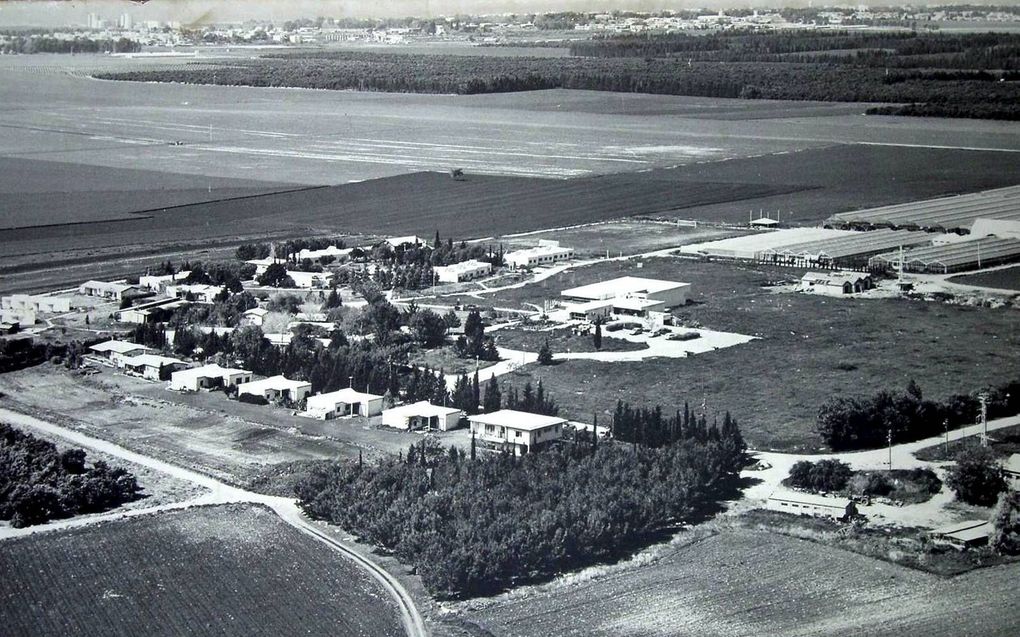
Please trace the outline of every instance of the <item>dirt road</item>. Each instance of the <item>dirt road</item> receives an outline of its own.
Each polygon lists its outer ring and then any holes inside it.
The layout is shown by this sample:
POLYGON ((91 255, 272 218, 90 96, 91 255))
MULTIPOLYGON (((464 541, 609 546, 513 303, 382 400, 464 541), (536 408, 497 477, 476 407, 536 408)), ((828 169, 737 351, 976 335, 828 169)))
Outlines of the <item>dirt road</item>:
POLYGON ((253 503, 269 507, 284 521, 303 533, 323 543, 352 561, 374 578, 395 600, 400 611, 402 623, 409 637, 424 637, 428 635, 424 622, 409 593, 396 578, 354 550, 316 529, 293 499, 255 493, 225 484, 208 476, 121 447, 18 412, 0 408, 0 419, 16 426, 39 431, 68 441, 76 445, 97 451, 146 467, 209 489, 209 493, 197 499, 177 504, 109 515, 60 521, 25 529, 16 535, 23 535, 64 529, 104 520, 131 517, 147 513, 203 504, 253 503))

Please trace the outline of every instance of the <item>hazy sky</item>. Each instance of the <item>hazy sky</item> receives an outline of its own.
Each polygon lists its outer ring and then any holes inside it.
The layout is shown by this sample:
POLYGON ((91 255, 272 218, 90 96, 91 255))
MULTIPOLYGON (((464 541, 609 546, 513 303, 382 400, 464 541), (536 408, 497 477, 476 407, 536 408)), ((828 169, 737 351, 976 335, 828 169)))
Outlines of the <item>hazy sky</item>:
MULTIPOLYGON (((363 17, 416 16, 425 17, 463 13, 523 13, 570 10, 579 11, 605 11, 615 9, 646 10, 738 7, 806 6, 809 0, 151 0, 144 4, 123 0, 0 0, 0 26, 29 25, 49 26, 84 23, 88 14, 94 12, 109 20, 127 12, 136 20, 176 20, 187 23, 243 20, 249 18, 278 21, 302 17, 363 17)), ((893 4, 888 0, 815 0, 816 7, 826 4, 893 4)), ((986 3, 1018 5, 1020 0, 990 0, 986 3)), ((979 0, 973 4, 986 4, 979 0)))

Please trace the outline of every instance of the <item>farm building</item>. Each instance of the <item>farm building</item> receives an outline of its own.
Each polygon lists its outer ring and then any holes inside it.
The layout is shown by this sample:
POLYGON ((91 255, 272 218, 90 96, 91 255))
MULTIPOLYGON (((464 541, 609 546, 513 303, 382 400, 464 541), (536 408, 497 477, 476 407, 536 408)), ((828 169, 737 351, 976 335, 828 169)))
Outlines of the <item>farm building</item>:
POLYGON ((129 357, 122 360, 124 371, 151 380, 167 380, 172 373, 188 367, 187 363, 178 359, 149 354, 141 354, 136 356, 129 357))
MULTIPOLYGON (((912 249, 902 254, 903 271, 908 272, 943 274, 981 268, 1020 260, 1020 239, 986 237, 940 245, 912 249)), ((898 251, 878 255, 869 259, 869 268, 873 270, 899 270, 901 255, 898 251)))
POLYGON ((55 313, 62 313, 71 311, 71 300, 66 297, 39 295, 16 294, 10 296, 0 297, 0 308, 4 309, 25 310, 31 310, 36 312, 55 313))
POLYGON ((333 277, 333 273, 323 272, 308 272, 288 270, 287 274, 294 282, 296 288, 321 288, 328 287, 333 277))
POLYGON ((341 390, 307 397, 305 415, 323 419, 330 419, 347 416, 376 416, 382 414, 383 396, 360 392, 351 388, 346 388, 341 390))
POLYGON ((907 203, 836 214, 829 218, 828 223, 840 226, 882 226, 916 228, 950 231, 959 230, 969 230, 980 218, 1020 221, 1020 185, 988 191, 907 203))
POLYGON ((91 280, 82 284, 79 288, 79 293, 83 295, 110 299, 119 301, 123 299, 124 295, 135 289, 134 286, 117 283, 91 280))
POLYGON ((561 291, 561 296, 569 300, 584 302, 598 300, 602 301, 613 300, 613 312, 629 314, 643 314, 649 311, 663 311, 668 308, 686 305, 691 291, 691 284, 687 283, 627 276, 561 291))
POLYGON ((269 314, 269 310, 264 308, 256 307, 243 312, 239 322, 240 326, 262 326, 266 315, 269 314))
POLYGON ((478 441, 487 446, 500 449, 508 449, 517 454, 525 453, 542 447, 562 437, 563 429, 567 421, 562 418, 504 409, 492 413, 469 416, 471 431, 478 441))
POLYGON ((257 276, 263 274, 270 265, 277 264, 283 264, 287 262, 285 258, 271 256, 263 259, 253 259, 245 261, 245 263, 255 266, 255 275, 257 276))
POLYGON ((821 228, 791 228, 772 231, 749 233, 741 236, 689 245, 680 247, 680 253, 709 258, 743 260, 755 260, 759 254, 767 250, 774 250, 797 244, 853 235, 852 231, 836 230, 821 228))
POLYGON ((123 367, 123 361, 130 358, 146 353, 150 348, 126 341, 114 340, 109 340, 89 347, 90 352, 94 355, 108 361, 117 367, 123 367))
POLYGON ((437 266, 432 269, 438 281, 445 283, 454 283, 472 280, 485 277, 491 273, 492 267, 490 263, 480 261, 472 259, 447 266, 437 266))
POLYGON ((325 257, 331 257, 334 259, 339 259, 348 255, 353 251, 353 248, 339 248, 334 245, 318 250, 304 249, 299 251, 296 256, 298 261, 302 261, 308 259, 313 261, 321 259, 325 257))
POLYGON ((850 294, 862 292, 873 288, 873 281, 871 275, 854 272, 849 272, 830 271, 826 272, 809 272, 802 277, 799 290, 806 292, 817 292, 831 294, 850 294))
POLYGON ((798 267, 843 268, 865 267, 868 262, 868 257, 903 246, 914 246, 931 244, 933 236, 929 233, 881 229, 868 232, 852 232, 839 236, 812 240, 782 246, 766 248, 755 255, 755 261, 774 265, 798 267))
POLYGON ((763 216, 748 222, 751 227, 758 228, 770 229, 778 227, 780 223, 778 220, 763 216))
POLYGON ((391 247, 395 248, 407 245, 413 245, 411 246, 422 244, 423 246, 426 242, 422 239, 413 235, 408 236, 403 236, 386 238, 383 242, 390 245, 391 247))
POLYGON ((505 264, 512 269, 532 268, 537 266, 548 265, 560 261, 568 260, 574 257, 574 248, 560 246, 558 241, 541 240, 538 246, 510 252, 504 255, 505 264))
POLYGON ((401 406, 382 411, 382 424, 393 428, 411 430, 421 429, 447 431, 457 428, 463 415, 463 411, 453 408, 432 405, 429 401, 422 401, 415 403, 401 406))
POLYGON ((822 496, 797 492, 772 493, 766 502, 766 509, 799 515, 809 515, 817 517, 827 517, 843 521, 851 519, 857 515, 856 505, 850 500, 844 497, 831 498, 822 496))
POLYGON ((1020 489, 1020 454, 1013 454, 1003 463, 1003 471, 1004 477, 1014 490, 1020 489))
POLYGON ((181 284, 183 285, 166 286, 166 295, 170 297, 191 300, 199 303, 210 304, 215 302, 216 297, 223 293, 225 286, 219 286, 203 284, 181 284))
POLYGON ((252 372, 246 370, 230 368, 223 368, 216 364, 210 364, 201 367, 182 370, 172 373, 169 388, 178 391, 198 391, 204 389, 216 389, 229 386, 236 386, 250 381, 252 377, 252 372))
POLYGON ((160 275, 147 275, 139 277, 139 286, 155 292, 159 292, 165 287, 174 283, 185 279, 190 275, 190 271, 182 271, 174 274, 160 275))
POLYGON ((613 308, 613 300, 595 300, 571 305, 568 309, 569 317, 574 320, 581 320, 591 322, 602 319, 606 319, 612 314, 613 308))
POLYGON ((114 319, 120 322, 139 324, 165 321, 175 309, 189 305, 189 301, 171 298, 165 298, 134 306, 130 308, 119 310, 114 313, 114 319))
POLYGON ((277 375, 265 379, 238 384, 238 396, 246 394, 261 397, 269 401, 283 398, 296 403, 306 398, 311 392, 311 384, 305 381, 290 380, 281 375, 277 375))
POLYGON ((960 550, 987 544, 994 529, 989 522, 982 520, 971 520, 931 530, 927 533, 933 542, 950 546, 960 550))

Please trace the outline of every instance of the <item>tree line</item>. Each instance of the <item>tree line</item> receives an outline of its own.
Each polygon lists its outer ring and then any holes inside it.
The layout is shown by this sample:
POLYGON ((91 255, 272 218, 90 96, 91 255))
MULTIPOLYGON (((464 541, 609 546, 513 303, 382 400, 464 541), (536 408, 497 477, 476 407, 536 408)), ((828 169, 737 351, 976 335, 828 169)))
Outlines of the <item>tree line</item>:
MULTIPOLYGON (((944 434, 946 428, 953 429, 977 423, 980 413, 980 400, 976 394, 956 394, 941 402, 924 399, 921 388, 912 380, 904 393, 882 391, 870 396, 834 396, 820 407, 816 422, 816 430, 828 446, 835 451, 876 448, 888 444, 890 435, 893 443, 908 442, 944 434)), ((1013 381, 989 390, 986 401, 988 418, 996 418, 1020 413, 1020 381, 1013 381)))
POLYGON ((113 468, 101 461, 86 463, 87 453, 81 449, 68 449, 60 453, 54 444, 23 432, 5 423, 0 423, 0 519, 10 521, 13 527, 19 528, 80 514, 102 512, 138 499, 141 490, 134 476, 122 468, 113 468))
POLYGON ((0 41, 0 53, 10 54, 56 53, 61 54, 84 53, 114 53, 141 52, 141 43, 125 38, 96 38, 76 37, 72 39, 67 39, 48 37, 37 37, 15 36, 5 41, 0 41))
POLYGON ((518 457, 508 454, 469 454, 455 449, 445 450, 428 438, 404 459, 388 458, 371 465, 358 462, 342 462, 314 470, 295 489, 307 513, 348 529, 369 541, 393 551, 401 561, 413 565, 430 592, 443 600, 492 594, 518 584, 546 580, 559 572, 617 558, 633 548, 654 540, 656 534, 691 517, 723 497, 741 466, 717 440, 700 441, 691 437, 660 447, 620 445, 609 442, 560 446, 518 457))

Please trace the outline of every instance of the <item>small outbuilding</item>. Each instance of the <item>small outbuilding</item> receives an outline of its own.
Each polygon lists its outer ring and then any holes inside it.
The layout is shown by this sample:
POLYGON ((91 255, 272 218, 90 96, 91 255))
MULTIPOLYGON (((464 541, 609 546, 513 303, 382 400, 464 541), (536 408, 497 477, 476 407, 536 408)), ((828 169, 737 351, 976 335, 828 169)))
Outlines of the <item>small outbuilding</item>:
POLYGON ((928 534, 934 543, 953 547, 959 550, 981 546, 987 544, 994 528, 989 522, 982 520, 970 520, 931 530, 928 534))
POLYGON ((251 395, 261 397, 268 401, 272 401, 283 398, 295 403, 305 399, 311 392, 311 383, 304 381, 290 380, 281 375, 277 375, 265 379, 238 384, 238 396, 245 395, 251 395))
POLYGON ((421 429, 447 431, 457 428, 463 415, 462 411, 458 409, 433 405, 427 401, 421 401, 416 403, 399 406, 382 412, 382 424, 393 428, 411 430, 421 429))
POLYGON ((766 509, 799 515, 808 515, 816 517, 825 517, 843 521, 851 520, 858 515, 856 504, 847 497, 828 497, 791 491, 771 494, 766 502, 766 509))
POLYGON ((125 372, 136 375, 149 380, 168 380, 172 373, 188 367, 187 363, 178 359, 151 354, 143 354, 123 359, 123 368, 125 372))
POLYGON ((351 388, 346 388, 341 390, 307 397, 305 415, 326 420, 336 418, 350 416, 366 416, 371 417, 381 415, 383 406, 383 396, 360 392, 351 388))
POLYGON ((201 367, 172 372, 169 389, 179 391, 194 391, 216 389, 224 387, 237 386, 251 381, 252 372, 246 370, 222 367, 216 364, 209 364, 201 367))

